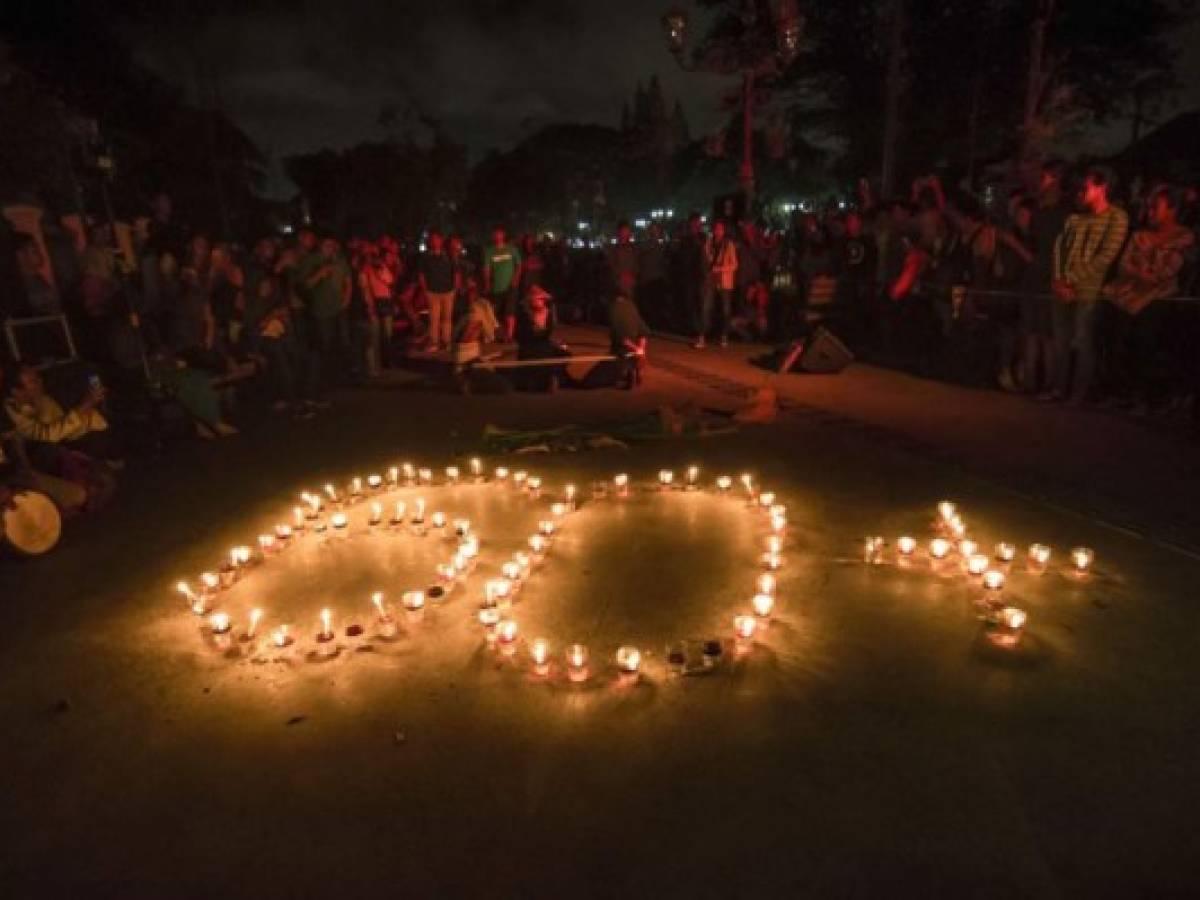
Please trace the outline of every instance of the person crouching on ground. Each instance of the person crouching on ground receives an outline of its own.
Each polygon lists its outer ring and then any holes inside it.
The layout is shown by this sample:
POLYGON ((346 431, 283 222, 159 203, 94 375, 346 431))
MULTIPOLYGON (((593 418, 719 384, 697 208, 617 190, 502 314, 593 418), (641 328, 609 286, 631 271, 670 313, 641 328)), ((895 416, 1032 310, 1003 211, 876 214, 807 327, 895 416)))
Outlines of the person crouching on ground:
POLYGON ((621 368, 618 385, 630 390, 641 382, 646 358, 647 340, 650 332, 637 307, 630 298, 622 294, 617 294, 609 306, 611 353, 618 358, 621 368))

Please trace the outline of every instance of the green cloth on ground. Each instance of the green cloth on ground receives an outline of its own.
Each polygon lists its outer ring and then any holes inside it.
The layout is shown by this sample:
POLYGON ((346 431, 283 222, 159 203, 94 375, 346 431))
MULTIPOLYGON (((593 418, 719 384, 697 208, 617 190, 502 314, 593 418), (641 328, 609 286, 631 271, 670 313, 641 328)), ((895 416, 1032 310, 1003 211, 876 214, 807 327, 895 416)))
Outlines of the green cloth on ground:
POLYGON ((664 407, 653 412, 617 422, 591 425, 568 425, 546 430, 528 431, 501 428, 488 424, 483 431, 483 444, 487 452, 517 452, 527 448, 544 449, 549 452, 574 451, 613 445, 614 441, 618 443, 655 440, 678 436, 703 437, 734 433, 737 429, 726 416, 707 416, 695 407, 674 408, 664 407))

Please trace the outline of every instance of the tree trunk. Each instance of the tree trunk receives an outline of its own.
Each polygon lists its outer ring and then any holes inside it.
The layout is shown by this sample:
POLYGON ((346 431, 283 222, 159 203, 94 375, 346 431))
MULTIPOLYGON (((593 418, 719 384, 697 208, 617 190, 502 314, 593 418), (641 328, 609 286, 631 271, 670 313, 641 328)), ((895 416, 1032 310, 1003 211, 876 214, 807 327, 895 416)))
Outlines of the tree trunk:
POLYGON ((892 0, 887 70, 885 86, 886 104, 882 156, 881 182, 880 197, 887 198, 893 195, 895 186, 900 109, 903 88, 902 79, 902 61, 904 45, 905 11, 905 0, 892 0))
POLYGON ((1021 142, 1017 162, 1018 173, 1023 183, 1031 187, 1037 182, 1037 171, 1041 162, 1041 149, 1038 138, 1038 121, 1041 103, 1045 88, 1045 63, 1047 30, 1055 12, 1056 0, 1031 0, 1035 7, 1029 33, 1029 58, 1025 99, 1021 127, 1021 142))

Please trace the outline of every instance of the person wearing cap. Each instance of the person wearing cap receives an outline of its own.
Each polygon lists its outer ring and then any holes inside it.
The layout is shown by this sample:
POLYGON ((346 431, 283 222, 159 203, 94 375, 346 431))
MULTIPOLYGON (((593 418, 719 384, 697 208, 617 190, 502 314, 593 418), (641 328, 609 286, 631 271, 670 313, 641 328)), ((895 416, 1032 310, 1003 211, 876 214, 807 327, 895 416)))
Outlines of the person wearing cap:
MULTIPOLYGON (((529 289, 519 312, 516 330, 519 360, 543 360, 569 357, 570 353, 566 346, 555 340, 554 331, 557 323, 551 295, 538 284, 529 289)), ((518 385, 531 390, 554 390, 567 379, 565 366, 538 366, 524 371, 518 370, 518 385)))

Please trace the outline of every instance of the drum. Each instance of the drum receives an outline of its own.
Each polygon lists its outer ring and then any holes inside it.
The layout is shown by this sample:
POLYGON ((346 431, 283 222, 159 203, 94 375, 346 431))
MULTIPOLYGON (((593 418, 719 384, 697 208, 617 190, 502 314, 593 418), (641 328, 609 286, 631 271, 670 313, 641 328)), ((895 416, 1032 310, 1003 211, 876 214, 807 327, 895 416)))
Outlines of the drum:
POLYGON ((0 510, 0 545, 19 556, 30 557, 45 554, 56 546, 61 536, 62 520, 57 506, 47 495, 34 491, 22 490, 14 493, 12 504, 0 510))

